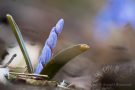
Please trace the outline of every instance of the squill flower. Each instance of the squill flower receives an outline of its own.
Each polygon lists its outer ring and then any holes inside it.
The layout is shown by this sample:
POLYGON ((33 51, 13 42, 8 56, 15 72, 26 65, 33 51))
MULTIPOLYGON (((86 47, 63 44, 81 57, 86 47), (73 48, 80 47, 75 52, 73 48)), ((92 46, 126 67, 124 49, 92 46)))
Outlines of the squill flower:
POLYGON ((107 0, 107 2, 105 6, 101 10, 96 17, 95 24, 96 26, 94 32, 94 37, 97 38, 98 42, 99 41, 105 40, 111 35, 109 34, 112 29, 110 29, 111 25, 115 25, 117 27, 123 27, 128 24, 130 24, 134 29, 135 27, 135 9, 134 11, 135 6, 135 2, 132 0, 107 0))
POLYGON ((53 27, 47 40, 46 41, 41 54, 39 58, 39 61, 34 73, 37 74, 39 74, 47 63, 50 61, 53 54, 53 49, 55 48, 57 41, 58 37, 62 31, 64 23, 64 20, 62 19, 60 19, 56 25, 57 26, 53 27))

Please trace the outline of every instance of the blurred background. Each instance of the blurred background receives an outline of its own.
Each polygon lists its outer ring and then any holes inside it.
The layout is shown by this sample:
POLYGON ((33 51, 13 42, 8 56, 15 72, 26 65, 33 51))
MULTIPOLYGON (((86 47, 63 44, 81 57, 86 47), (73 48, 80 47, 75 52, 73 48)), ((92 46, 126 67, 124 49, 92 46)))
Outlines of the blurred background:
MULTIPOLYGON (((82 43, 86 43, 86 44, 90 45, 90 50, 76 58, 71 61, 56 75, 55 79, 61 80, 66 78, 67 80, 83 87, 88 87, 91 79, 91 75, 99 69, 103 65, 115 63, 120 63, 124 61, 129 61, 129 59, 134 59, 134 48, 135 42, 134 38, 135 18, 135 1, 133 0, 0 0, 0 24, 1 22, 0 29, 0 37, 1 41, 0 44, 1 50, 1 54, 3 62, 7 61, 18 49, 19 51, 19 47, 17 47, 15 38, 6 20, 6 14, 11 14, 14 18, 20 29, 24 38, 34 66, 36 65, 38 57, 44 43, 48 36, 51 29, 61 17, 64 19, 65 23, 63 31, 58 41, 57 46, 54 53, 56 53, 60 50, 71 45, 82 43), (89 82, 87 84, 84 82, 89 82)), ((19 65, 24 66, 17 60, 24 57, 20 53, 13 64, 11 66, 19 65)))

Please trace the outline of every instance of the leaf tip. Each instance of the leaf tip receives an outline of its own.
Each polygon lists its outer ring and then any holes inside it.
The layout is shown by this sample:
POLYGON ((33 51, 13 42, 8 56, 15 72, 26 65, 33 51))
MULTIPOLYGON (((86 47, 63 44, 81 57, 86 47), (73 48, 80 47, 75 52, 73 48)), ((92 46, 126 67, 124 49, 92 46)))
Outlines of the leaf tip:
POLYGON ((6 14, 7 19, 8 18, 12 18, 13 17, 9 14, 6 14))
POLYGON ((82 51, 84 51, 90 48, 90 46, 86 44, 80 44, 80 47, 82 51))

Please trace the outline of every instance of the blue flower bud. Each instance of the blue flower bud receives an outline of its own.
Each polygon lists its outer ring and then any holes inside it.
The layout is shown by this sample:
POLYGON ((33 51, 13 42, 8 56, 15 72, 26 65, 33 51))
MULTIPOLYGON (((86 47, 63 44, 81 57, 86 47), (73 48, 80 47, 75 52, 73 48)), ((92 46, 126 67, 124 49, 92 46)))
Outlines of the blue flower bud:
POLYGON ((34 73, 37 74, 39 74, 42 70, 45 65, 50 61, 53 54, 53 49, 55 48, 57 41, 58 37, 62 31, 64 24, 64 20, 62 19, 60 19, 56 25, 57 26, 53 27, 48 38, 45 43, 45 45, 39 58, 39 61, 34 73))

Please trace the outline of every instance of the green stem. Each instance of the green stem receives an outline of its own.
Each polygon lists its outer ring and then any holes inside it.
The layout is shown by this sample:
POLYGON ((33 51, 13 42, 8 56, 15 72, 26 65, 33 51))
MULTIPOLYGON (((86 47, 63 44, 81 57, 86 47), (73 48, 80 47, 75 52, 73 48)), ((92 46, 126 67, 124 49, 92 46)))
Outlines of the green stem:
POLYGON ((32 64, 26 49, 23 38, 19 29, 19 28, 15 22, 12 16, 8 14, 7 13, 7 18, 10 25, 12 29, 13 33, 14 33, 19 45, 24 57, 26 63, 28 68, 28 72, 31 73, 33 73, 33 69, 32 64))

